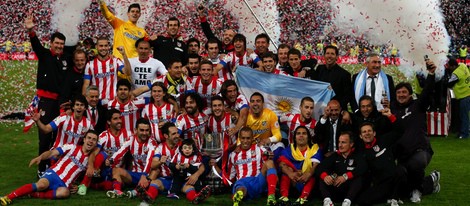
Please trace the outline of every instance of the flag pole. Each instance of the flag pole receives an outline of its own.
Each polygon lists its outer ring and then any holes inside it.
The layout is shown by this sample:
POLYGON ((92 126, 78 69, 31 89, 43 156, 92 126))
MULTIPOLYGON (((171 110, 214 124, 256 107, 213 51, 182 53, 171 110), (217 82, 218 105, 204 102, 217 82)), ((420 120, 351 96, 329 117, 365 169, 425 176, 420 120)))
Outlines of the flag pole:
MULTIPOLYGON (((271 36, 267 31, 254 12, 251 7, 248 3, 247 0, 243 0, 243 1, 249 9, 252 14, 255 18, 258 23, 266 34, 268 34, 268 36, 271 36)), ((275 48, 277 51, 278 47, 277 44, 274 42, 272 38, 270 38, 270 40, 272 44, 275 48)))

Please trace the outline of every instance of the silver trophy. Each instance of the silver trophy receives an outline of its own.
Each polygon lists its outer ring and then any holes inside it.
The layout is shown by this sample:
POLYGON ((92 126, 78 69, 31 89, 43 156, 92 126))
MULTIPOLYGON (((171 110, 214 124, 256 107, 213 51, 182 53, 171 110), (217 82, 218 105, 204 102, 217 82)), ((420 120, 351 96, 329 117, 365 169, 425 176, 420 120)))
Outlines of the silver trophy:
POLYGON ((203 141, 202 154, 211 158, 215 159, 222 156, 223 152, 223 140, 224 134, 215 132, 213 133, 208 133, 203 135, 203 141))

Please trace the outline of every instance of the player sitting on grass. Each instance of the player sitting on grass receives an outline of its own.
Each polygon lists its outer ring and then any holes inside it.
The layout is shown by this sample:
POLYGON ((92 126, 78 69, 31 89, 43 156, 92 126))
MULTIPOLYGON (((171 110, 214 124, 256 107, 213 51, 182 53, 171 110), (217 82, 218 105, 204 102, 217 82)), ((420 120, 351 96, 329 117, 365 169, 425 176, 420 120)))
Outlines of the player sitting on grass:
POLYGON ((13 199, 28 195, 31 197, 46 199, 60 199, 70 197, 70 192, 68 188, 69 184, 77 177, 79 173, 86 170, 89 156, 96 147, 98 139, 98 135, 93 130, 89 130, 85 135, 84 141, 83 145, 66 144, 53 150, 47 151, 30 161, 29 166, 40 163, 40 161, 48 159, 54 156, 62 156, 55 165, 45 171, 44 175, 35 183, 23 185, 23 186, 15 190, 8 195, 0 198, 0 205, 7 205, 11 204, 13 199))

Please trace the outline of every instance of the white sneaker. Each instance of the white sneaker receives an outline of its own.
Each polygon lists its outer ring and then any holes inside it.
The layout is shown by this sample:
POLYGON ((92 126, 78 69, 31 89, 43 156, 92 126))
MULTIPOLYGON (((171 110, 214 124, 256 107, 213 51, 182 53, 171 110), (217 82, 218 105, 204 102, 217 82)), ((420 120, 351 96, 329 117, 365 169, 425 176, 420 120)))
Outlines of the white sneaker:
POLYGON ((398 201, 394 199, 391 199, 390 201, 390 205, 393 206, 399 206, 398 201))
POLYGON ((348 199, 344 199, 343 204, 342 202, 342 206, 351 206, 351 201, 348 199))
POLYGON ((411 196, 410 201, 414 203, 418 203, 422 200, 420 199, 422 194, 421 193, 419 190, 415 189, 414 191, 413 189, 411 196))
POLYGON ((436 170, 435 170, 431 172, 430 176, 432 177, 433 181, 433 193, 437 193, 440 192, 440 182, 439 184, 440 178, 440 172, 436 170))
POLYGON ((323 206, 334 206, 334 205, 331 199, 329 198, 325 198, 323 201, 323 206))

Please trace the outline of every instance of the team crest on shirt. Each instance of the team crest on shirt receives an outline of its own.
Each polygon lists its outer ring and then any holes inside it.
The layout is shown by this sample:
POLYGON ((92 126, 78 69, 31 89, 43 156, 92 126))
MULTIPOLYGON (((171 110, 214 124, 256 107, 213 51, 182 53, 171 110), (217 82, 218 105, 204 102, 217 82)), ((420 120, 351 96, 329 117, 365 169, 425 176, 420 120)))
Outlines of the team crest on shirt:
POLYGON ((376 144, 373 148, 373 149, 375 152, 379 152, 380 151, 380 147, 377 145, 376 144))
POLYGON ((216 90, 217 89, 213 88, 211 94, 213 96, 217 95, 216 94, 216 90))
POLYGON ((256 155, 254 150, 251 150, 251 156, 254 157, 256 155))
POLYGON ((267 121, 262 121, 262 126, 266 127, 265 126, 267 125, 267 121))
POLYGON ((62 62, 63 68, 61 69, 66 70, 67 68, 67 61, 66 60, 62 60, 62 62))
POLYGON ((146 146, 143 147, 143 152, 146 153, 148 152, 148 147, 146 146))
POLYGON ((179 42, 177 42, 177 47, 181 47, 181 43, 179 42))
POLYGON ((354 160, 352 159, 351 158, 348 162, 348 165, 351 166, 354 164, 354 160))
POLYGON ((139 30, 138 32, 138 36, 142 36, 142 34, 139 30))

